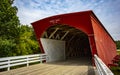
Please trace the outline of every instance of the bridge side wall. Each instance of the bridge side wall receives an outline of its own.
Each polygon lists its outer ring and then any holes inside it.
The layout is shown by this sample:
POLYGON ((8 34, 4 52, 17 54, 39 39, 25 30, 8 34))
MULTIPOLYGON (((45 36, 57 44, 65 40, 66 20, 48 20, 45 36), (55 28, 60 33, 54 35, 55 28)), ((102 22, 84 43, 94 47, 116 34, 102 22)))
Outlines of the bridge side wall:
POLYGON ((91 15, 91 20, 94 32, 94 36, 96 45, 97 51, 98 56, 104 61, 106 65, 111 64, 113 59, 117 54, 116 53, 116 45, 114 41, 110 36, 109 34, 101 24, 98 20, 97 22, 97 19, 92 16, 91 15))
POLYGON ((42 45, 44 50, 47 55, 48 56, 46 61, 49 62, 60 61, 65 60, 65 41, 63 41, 51 39, 40 38, 42 45))

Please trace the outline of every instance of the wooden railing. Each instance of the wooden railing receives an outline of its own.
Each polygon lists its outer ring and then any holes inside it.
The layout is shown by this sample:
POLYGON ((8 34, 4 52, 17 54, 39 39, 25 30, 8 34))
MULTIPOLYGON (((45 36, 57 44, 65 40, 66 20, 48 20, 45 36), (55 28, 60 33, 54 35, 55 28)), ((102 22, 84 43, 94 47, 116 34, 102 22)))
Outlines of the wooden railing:
POLYGON ((7 68, 8 72, 10 69, 10 67, 21 65, 27 64, 25 65, 29 66, 30 63, 38 62, 42 63, 45 59, 46 61, 46 54, 33 54, 35 55, 30 55, 20 56, 10 57, 0 58, 0 69, 7 68))
POLYGON ((97 55, 94 55, 95 64, 97 71, 98 75, 114 75, 112 72, 104 63, 97 55))

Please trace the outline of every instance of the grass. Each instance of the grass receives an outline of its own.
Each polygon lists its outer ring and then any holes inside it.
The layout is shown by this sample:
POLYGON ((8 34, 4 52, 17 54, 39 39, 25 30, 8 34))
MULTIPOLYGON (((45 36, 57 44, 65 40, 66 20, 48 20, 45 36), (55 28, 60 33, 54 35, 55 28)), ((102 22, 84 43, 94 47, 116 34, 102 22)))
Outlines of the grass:
POLYGON ((120 67, 119 66, 117 67, 112 67, 110 68, 113 73, 115 74, 113 75, 120 75, 120 67))
POLYGON ((120 56, 120 49, 118 49, 117 51, 117 55, 118 53, 120 56))

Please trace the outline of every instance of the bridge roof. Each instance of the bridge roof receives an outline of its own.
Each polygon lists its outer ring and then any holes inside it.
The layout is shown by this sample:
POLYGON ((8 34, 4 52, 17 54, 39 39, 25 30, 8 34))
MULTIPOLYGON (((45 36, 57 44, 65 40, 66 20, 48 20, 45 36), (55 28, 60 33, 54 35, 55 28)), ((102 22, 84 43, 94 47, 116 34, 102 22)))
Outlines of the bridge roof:
MULTIPOLYGON (((43 31, 41 29, 37 29, 41 27, 42 28, 45 26, 43 25, 47 23, 45 22, 49 22, 50 27, 52 23, 52 25, 55 24, 64 24, 64 22, 62 22, 62 18, 63 18, 67 16, 71 16, 72 19, 72 16, 76 16, 78 14, 83 15, 88 15, 83 18, 85 19, 91 16, 94 17, 95 20, 96 18, 97 22, 101 23, 100 24, 111 38, 114 42, 114 39, 112 37, 103 25, 99 20, 92 10, 89 10, 87 11, 76 12, 63 14, 51 16, 43 19, 41 19, 32 23, 31 23, 35 30, 35 32, 37 32, 40 30, 41 33, 43 31), (44 22, 44 23, 43 24, 43 22, 44 22), (38 31, 36 31, 36 30, 37 30, 38 31)), ((36 33, 37 38, 39 39, 41 35, 39 35, 36 33)), ((81 19, 81 17, 78 18, 81 19)), ((70 19, 69 21, 71 21, 70 19)), ((74 18, 75 20, 75 17, 74 18)), ((76 18, 77 18, 78 17, 76 17, 76 18)), ((67 20, 66 19, 66 21, 67 21, 67 20)), ((46 26, 46 28, 47 28, 47 27, 46 26)), ((44 31, 45 31, 45 30, 44 29, 44 31)))

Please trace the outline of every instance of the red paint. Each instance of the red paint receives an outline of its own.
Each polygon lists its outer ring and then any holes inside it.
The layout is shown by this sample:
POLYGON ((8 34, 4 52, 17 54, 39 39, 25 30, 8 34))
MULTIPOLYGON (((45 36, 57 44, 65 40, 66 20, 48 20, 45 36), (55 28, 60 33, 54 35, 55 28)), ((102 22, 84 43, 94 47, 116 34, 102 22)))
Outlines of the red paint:
POLYGON ((92 11, 83 11, 85 12, 81 12, 66 14, 58 15, 50 17, 37 21, 33 23, 32 24, 33 27, 37 38, 39 42, 42 49, 42 52, 44 52, 43 48, 42 47, 40 42, 40 38, 45 30, 56 23, 61 24, 65 24, 69 26, 74 27, 82 31, 87 34, 89 39, 92 55, 97 54, 107 65, 111 63, 114 56, 115 58, 116 54, 116 48, 115 43, 110 35, 103 26, 97 18, 92 11))
POLYGON ((112 38, 111 37, 106 31, 98 20, 93 16, 91 16, 91 20, 94 32, 94 35, 96 36, 94 36, 96 44, 97 51, 98 55, 104 62, 104 63, 108 65, 109 64, 114 63, 110 60, 114 60, 112 59, 117 55, 116 52, 116 45, 112 38))

